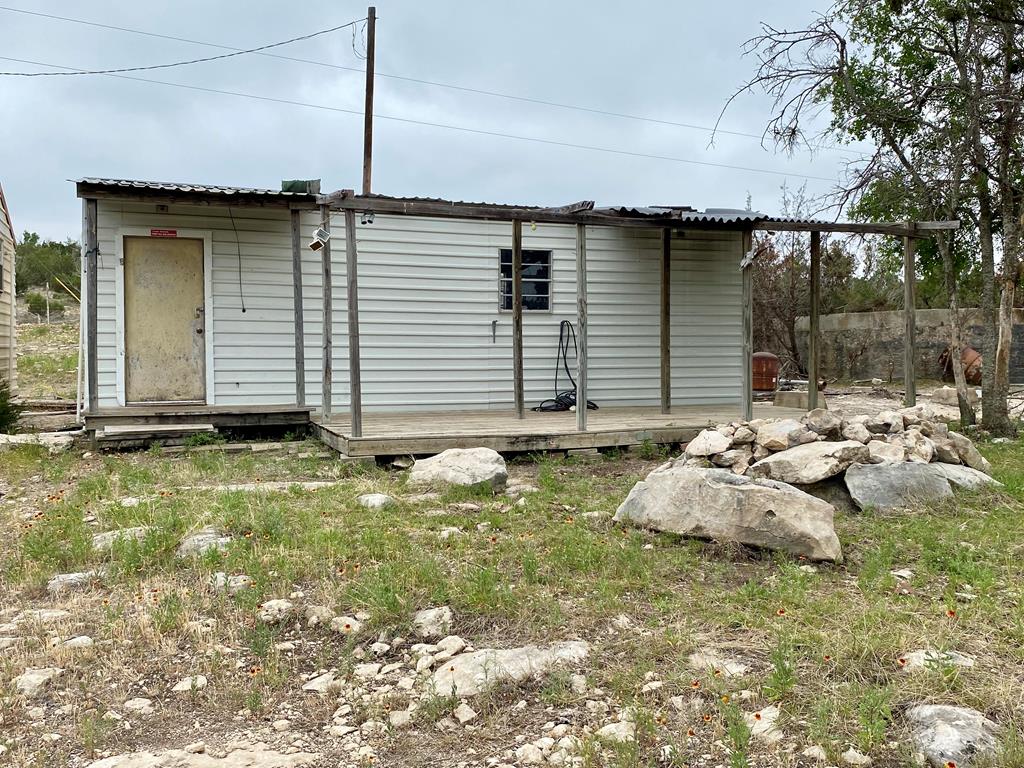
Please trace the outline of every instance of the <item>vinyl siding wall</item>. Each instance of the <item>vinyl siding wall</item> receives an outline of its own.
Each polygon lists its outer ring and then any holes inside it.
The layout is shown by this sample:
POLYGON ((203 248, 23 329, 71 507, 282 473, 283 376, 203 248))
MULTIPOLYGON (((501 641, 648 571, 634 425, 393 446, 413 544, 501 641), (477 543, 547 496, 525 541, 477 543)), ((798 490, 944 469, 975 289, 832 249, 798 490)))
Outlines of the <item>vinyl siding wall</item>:
MULTIPOLYGON (((499 249, 511 246, 511 226, 507 223, 378 215, 372 225, 357 225, 362 391, 365 412, 512 407, 511 313, 499 311, 499 249)), ((207 343, 214 344, 214 401, 219 405, 294 403, 293 313, 289 213, 278 209, 232 208, 234 227, 225 207, 174 206, 160 214, 152 204, 99 201, 99 380, 101 405, 116 405, 115 255, 118 229, 129 227, 211 231, 213 303, 207 307, 207 343), (236 232, 242 267, 240 293, 236 232)), ((659 400, 659 328, 660 232, 593 226, 587 231, 589 308, 590 398, 600 405, 656 405, 659 400)), ((672 290, 673 403, 680 404, 740 403, 740 234, 689 231, 673 239, 672 290)), ((524 366, 527 405, 552 397, 559 320, 576 321, 575 227, 566 225, 524 226, 524 248, 553 251, 552 311, 524 312, 524 366)), ((333 322, 333 411, 349 407, 344 217, 332 216, 333 322)), ((321 401, 322 279, 320 254, 302 248, 307 404, 318 407, 321 401)), ((318 222, 316 213, 302 214, 303 244, 318 222)), ((563 373, 559 389, 570 387, 563 373)))
POLYGON ((2 278, 0 282, 0 377, 10 382, 13 390, 16 386, 15 333, 15 279, 14 256, 14 235, 9 226, 5 215, 0 209, 0 262, 2 278))

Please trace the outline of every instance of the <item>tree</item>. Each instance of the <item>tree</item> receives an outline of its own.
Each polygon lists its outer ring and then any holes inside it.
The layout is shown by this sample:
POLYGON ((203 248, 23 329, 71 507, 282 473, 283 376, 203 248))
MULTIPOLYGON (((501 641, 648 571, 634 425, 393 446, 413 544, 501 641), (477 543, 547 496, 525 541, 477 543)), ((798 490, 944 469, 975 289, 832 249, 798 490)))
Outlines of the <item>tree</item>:
POLYGON ((80 244, 70 238, 62 242, 41 239, 37 233, 25 231, 16 248, 16 281, 18 290, 23 293, 33 288, 37 288, 48 284, 60 291, 58 279, 77 293, 80 289, 80 274, 79 270, 80 244))
MULTIPOLYGON (((980 251, 981 306, 986 328, 984 339, 983 424, 997 434, 1013 432, 1007 408, 1010 334, 1015 293, 1020 276, 1024 198, 1024 147, 1020 128, 1024 111, 1024 15, 1016 0, 842 0, 801 30, 789 31, 762 24, 762 33, 748 42, 748 50, 758 55, 759 68, 747 87, 761 88, 774 98, 774 110, 764 133, 785 147, 815 140, 810 131, 816 116, 826 107, 833 117, 824 134, 841 142, 871 140, 876 150, 849 165, 848 179, 833 201, 840 206, 856 201, 880 181, 904 192, 904 206, 924 218, 959 218, 969 224, 980 251), (996 252, 1000 254, 1000 273, 996 272, 996 252)), ((942 263, 953 323, 959 301, 955 267, 959 234, 937 233, 934 244, 942 263)), ((958 375, 958 389, 962 390, 962 370, 958 375)), ((960 344, 954 329, 952 346, 960 344)))

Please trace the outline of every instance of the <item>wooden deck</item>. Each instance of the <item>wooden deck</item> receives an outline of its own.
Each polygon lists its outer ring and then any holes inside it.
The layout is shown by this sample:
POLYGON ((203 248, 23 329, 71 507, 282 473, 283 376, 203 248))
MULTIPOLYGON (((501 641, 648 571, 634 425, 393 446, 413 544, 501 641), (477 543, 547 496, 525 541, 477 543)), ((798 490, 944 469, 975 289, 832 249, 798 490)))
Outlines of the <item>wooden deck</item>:
MULTIPOLYGON (((356 438, 350 436, 350 423, 344 414, 334 416, 327 422, 314 418, 313 429, 322 441, 339 452, 352 456, 428 455, 450 448, 487 447, 505 453, 621 447, 645 443, 668 444, 689 442, 702 428, 739 419, 739 408, 732 406, 677 406, 666 416, 657 408, 602 408, 588 414, 588 431, 576 432, 576 415, 570 412, 527 412, 525 420, 518 420, 513 411, 478 411, 416 412, 400 414, 363 414, 363 436, 356 438)), ((800 417, 805 411, 757 403, 754 418, 800 417)))
POLYGON ((211 424, 215 427, 299 426, 309 424, 312 408, 294 405, 271 405, 221 406, 169 404, 154 404, 101 408, 94 414, 84 413, 85 429, 90 432, 110 426, 211 424))

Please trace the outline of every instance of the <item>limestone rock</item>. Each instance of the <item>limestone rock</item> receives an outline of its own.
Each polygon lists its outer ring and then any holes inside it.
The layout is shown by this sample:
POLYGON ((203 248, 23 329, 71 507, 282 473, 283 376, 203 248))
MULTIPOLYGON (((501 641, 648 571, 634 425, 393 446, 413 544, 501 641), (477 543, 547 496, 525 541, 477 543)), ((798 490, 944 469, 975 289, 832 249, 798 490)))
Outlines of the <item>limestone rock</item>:
POLYGON ((741 426, 737 428, 732 437, 732 445, 746 445, 754 442, 756 435, 755 431, 746 426, 741 426))
POLYGON ((207 686, 208 682, 207 678, 203 675, 187 676, 182 679, 171 688, 172 692, 179 693, 185 693, 197 690, 201 690, 207 686))
POLYGON ((147 526, 139 526, 105 532, 93 535, 92 546, 95 551, 100 553, 107 552, 112 548, 116 541, 134 541, 141 542, 148 534, 151 529, 147 526))
POLYGON ((464 725, 473 720, 478 716, 477 712, 464 702, 461 702, 454 710, 452 714, 459 722, 459 723, 464 725))
POLYGON ((817 560, 841 560, 842 556, 839 542, 834 530, 832 506, 789 485, 775 481, 741 477, 722 469, 695 469, 677 466, 654 471, 643 481, 636 484, 615 514, 615 520, 678 534, 780 550, 817 560))
POLYGON ((520 764, 527 765, 536 765, 545 763, 545 757, 541 749, 532 743, 527 743, 517 748, 515 752, 516 759, 520 764))
POLYGON ((595 734, 598 738, 604 741, 619 743, 627 743, 635 740, 636 726, 632 721, 627 720, 623 720, 618 722, 607 724, 596 731, 595 734))
POLYGON ((794 419, 784 419, 766 422, 759 427, 755 440, 756 444, 770 451, 782 451, 787 449, 791 446, 799 444, 801 435, 808 433, 807 427, 794 419))
POLYGON ((854 501, 861 510, 872 509, 887 511, 915 506, 952 497, 952 491, 948 482, 931 470, 929 465, 904 463, 900 464, 854 464, 847 471, 845 477, 846 485, 854 501))
POLYGON ((691 668, 699 672, 710 672, 715 675, 719 675, 724 678, 742 677, 750 671, 749 666, 741 661, 720 656, 716 651, 709 649, 702 649, 691 654, 688 659, 691 668))
POLYGON ((841 432, 843 439, 852 440, 863 443, 868 443, 871 439, 871 433, 863 423, 855 422, 845 422, 841 432))
POLYGON ((871 459, 871 463, 891 464, 896 463, 904 463, 907 459, 907 448, 901 440, 897 442, 891 442, 880 440, 869 440, 867 447, 871 459))
POLYGON ((432 638, 444 638, 450 631, 453 619, 451 608, 447 606, 423 609, 416 613, 413 619, 413 627, 418 637, 427 639, 432 638))
POLYGON ((391 496, 381 493, 371 493, 358 496, 357 499, 358 504, 365 509, 372 510, 378 510, 394 505, 394 500, 391 496))
POLYGON ((788 483, 809 484, 818 482, 838 474, 854 463, 867 463, 870 459, 869 449, 860 442, 848 440, 839 442, 824 441, 801 445, 776 453, 750 466, 750 475, 788 483))
POLYGON ((88 764, 87 768, 296 768, 313 764, 319 760, 319 755, 296 750, 285 753, 272 750, 263 744, 234 746, 224 757, 216 757, 203 751, 194 752, 184 749, 138 752, 105 758, 88 764))
POLYGON ((967 668, 975 666, 975 661, 972 657, 953 651, 917 650, 902 655, 898 660, 900 668, 905 672, 914 672, 929 669, 941 669, 945 667, 958 667, 967 668))
POLYGON ((873 416, 869 416, 864 424, 870 433, 877 434, 895 434, 901 432, 904 428, 903 415, 893 410, 885 410, 873 416))
POLYGON ((929 465, 929 470, 944 477, 954 488, 975 491, 987 488, 1002 488, 1003 484, 983 472, 967 466, 936 462, 929 465))
POLYGON ((230 595, 235 595, 253 586, 254 580, 249 575, 229 575, 225 572, 216 572, 211 576, 210 583, 214 591, 219 592, 225 592, 230 595))
POLYGON ((122 706, 125 711, 145 716, 155 713, 155 709, 151 699, 140 697, 126 700, 122 706))
MULTIPOLYGON (((958 408, 959 404, 957 391, 955 387, 944 386, 933 392, 931 398, 932 403, 949 407, 958 408)), ((967 396, 968 404, 973 407, 977 406, 980 400, 976 387, 967 386, 967 396)))
POLYGON ((960 456, 953 441, 948 436, 948 429, 946 435, 942 436, 934 434, 931 438, 934 447, 935 461, 956 465, 961 464, 960 456))
POLYGON ((930 463, 934 457, 934 443, 917 428, 910 428, 903 433, 901 438, 907 452, 908 461, 926 464, 930 463))
POLYGON ((754 713, 744 713, 744 719, 750 731, 751 737, 769 744, 774 744, 782 740, 783 734, 776 724, 781 710, 775 705, 770 705, 754 713))
POLYGON ((28 698, 36 697, 56 678, 64 673, 64 669, 48 667, 49 668, 28 668, 20 675, 13 679, 13 683, 17 691, 28 698))
POLYGON ((933 768, 944 768, 951 762, 960 768, 966 768, 975 757, 991 757, 997 746, 998 725, 976 710, 948 705, 919 704, 910 708, 906 714, 913 740, 933 768))
POLYGON ((224 551, 231 542, 231 537, 215 527, 207 527, 185 538, 180 544, 175 555, 180 559, 185 559, 195 556, 201 556, 212 551, 224 551))
POLYGON ((258 616, 261 622, 272 625, 286 622, 291 619, 295 612, 295 606, 290 600, 284 599, 274 599, 265 602, 259 606, 258 616))
POLYGON ((311 679, 302 686, 302 690, 322 694, 326 694, 334 685, 336 676, 334 672, 328 671, 311 679))
POLYGON ((38 445, 46 447, 51 455, 57 455, 66 452, 73 445, 74 436, 68 433, 52 432, 39 432, 41 433, 17 434, 0 434, 0 450, 11 446, 28 445, 38 445))
POLYGON ((802 485, 795 485, 798 489, 831 505, 835 511, 845 514, 853 514, 859 511, 848 490, 842 476, 838 475, 817 483, 802 485))
POLYGON ((730 447, 732 441, 729 437, 716 430, 705 429, 687 444, 685 451, 686 457, 706 457, 727 451, 730 447))
POLYGON ((807 413, 803 418, 804 424, 812 431, 829 439, 835 439, 839 436, 842 425, 842 418, 826 408, 817 408, 807 413))
POLYGON ((841 754, 840 759, 844 764, 861 768, 865 768, 872 765, 873 761, 869 756, 863 754, 852 747, 851 747, 841 754))
POLYGON ((581 641, 568 641, 545 646, 529 646, 507 649, 485 649, 458 655, 446 662, 434 672, 430 682, 431 689, 439 695, 475 696, 498 682, 520 682, 541 677, 555 667, 578 664, 586 658, 589 652, 589 644, 581 641))
POLYGON ((954 446, 963 464, 986 474, 991 474, 991 464, 980 453, 968 437, 956 432, 950 431, 948 435, 954 446))
POLYGON ((495 451, 488 448, 456 449, 447 450, 429 458, 416 461, 410 471, 409 482, 414 485, 427 485, 439 483, 447 483, 464 486, 474 486, 480 484, 487 484, 496 492, 502 491, 508 478, 505 460, 495 451))
POLYGON ((87 589, 92 583, 102 575, 100 571, 96 570, 90 570, 85 572, 59 574, 50 579, 47 584, 47 591, 52 595, 58 595, 68 592, 87 589))

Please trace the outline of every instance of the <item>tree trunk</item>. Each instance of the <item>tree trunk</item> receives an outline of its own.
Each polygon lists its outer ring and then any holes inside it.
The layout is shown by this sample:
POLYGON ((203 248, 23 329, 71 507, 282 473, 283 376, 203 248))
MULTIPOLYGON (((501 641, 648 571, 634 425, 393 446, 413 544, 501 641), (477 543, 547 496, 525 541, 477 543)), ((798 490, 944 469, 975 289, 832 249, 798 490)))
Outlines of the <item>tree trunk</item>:
POLYGON ((965 426, 976 424, 976 416, 968 397, 968 387, 962 363, 963 336, 956 279, 956 272, 952 252, 951 237, 944 234, 935 239, 942 259, 945 285, 948 292, 950 324, 950 362, 957 390, 961 424, 965 426))
POLYGON ((1008 425, 1008 413, 1005 399, 1000 402, 996 392, 996 355, 999 323, 996 305, 996 288, 993 232, 992 227, 992 203, 987 179, 979 172, 977 181, 979 213, 978 219, 982 277, 981 310, 983 321, 982 354, 983 358, 982 381, 982 425, 985 429, 1002 434, 1008 425))

